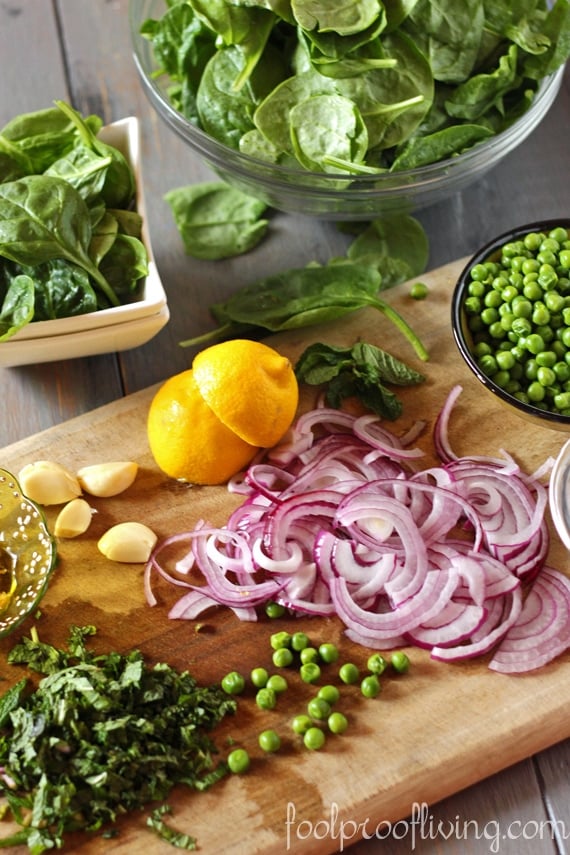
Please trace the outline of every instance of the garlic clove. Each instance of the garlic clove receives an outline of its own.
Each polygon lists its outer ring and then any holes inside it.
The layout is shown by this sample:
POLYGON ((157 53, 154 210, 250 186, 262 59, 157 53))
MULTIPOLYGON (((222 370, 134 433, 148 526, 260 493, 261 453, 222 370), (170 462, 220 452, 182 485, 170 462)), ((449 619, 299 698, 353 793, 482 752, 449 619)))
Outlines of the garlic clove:
POLYGON ((117 461, 90 465, 82 468, 77 473, 77 478, 82 488, 90 494, 99 497, 109 497, 117 495, 132 485, 138 473, 138 463, 127 461, 117 461))
POLYGON ((86 532, 92 520, 93 510, 85 499, 81 498, 75 498, 66 504, 59 513, 54 524, 54 533, 56 537, 65 538, 74 538, 86 532))
POLYGON ((157 541, 157 536, 152 530, 143 524, 136 522, 124 522, 116 525, 107 530, 98 541, 98 548, 103 555, 110 560, 123 563, 146 563, 157 541))
POLYGON ((60 464, 46 460, 39 460, 26 465, 21 469, 18 475, 18 480, 23 493, 31 500, 41 505, 48 505, 63 504, 81 495, 81 486, 76 476, 60 464))

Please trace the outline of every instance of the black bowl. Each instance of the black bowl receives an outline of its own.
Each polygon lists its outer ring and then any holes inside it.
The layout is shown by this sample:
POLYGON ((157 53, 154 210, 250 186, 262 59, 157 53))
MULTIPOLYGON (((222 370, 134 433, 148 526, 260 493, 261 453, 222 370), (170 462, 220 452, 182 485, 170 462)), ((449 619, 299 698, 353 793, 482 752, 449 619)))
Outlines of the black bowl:
POLYGON ((563 415, 520 400, 497 384, 483 372, 473 351, 473 337, 468 325, 466 312, 464 306, 470 282, 470 272, 476 264, 499 259, 502 247, 507 243, 519 239, 532 232, 547 232, 559 225, 567 229, 570 237, 570 218, 559 218, 530 223, 516 227, 498 236, 483 246, 473 255, 460 274, 452 296, 451 307, 451 318, 453 335, 460 353, 466 364, 483 387, 496 397, 496 399, 522 417, 537 424, 557 430, 570 432, 570 416, 563 415))

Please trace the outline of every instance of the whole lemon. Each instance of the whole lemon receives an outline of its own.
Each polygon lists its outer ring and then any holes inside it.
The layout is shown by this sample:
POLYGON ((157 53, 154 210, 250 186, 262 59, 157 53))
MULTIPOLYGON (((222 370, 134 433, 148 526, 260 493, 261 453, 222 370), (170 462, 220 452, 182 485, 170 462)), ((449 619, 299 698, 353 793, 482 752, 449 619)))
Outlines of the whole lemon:
POLYGON ((223 483, 246 466, 260 449, 274 446, 289 429, 295 416, 298 403, 298 385, 293 368, 289 360, 267 345, 249 340, 236 339, 214 345, 197 354, 191 368, 170 378, 159 388, 150 405, 147 424, 149 446, 156 463, 170 477, 196 484, 211 485, 223 483))

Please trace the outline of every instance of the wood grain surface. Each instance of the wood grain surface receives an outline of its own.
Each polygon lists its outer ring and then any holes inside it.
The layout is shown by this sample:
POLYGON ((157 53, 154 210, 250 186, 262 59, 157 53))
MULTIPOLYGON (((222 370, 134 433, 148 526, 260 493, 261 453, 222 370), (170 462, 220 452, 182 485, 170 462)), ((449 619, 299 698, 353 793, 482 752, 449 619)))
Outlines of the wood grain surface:
MULTIPOLYGON (((486 658, 454 666, 433 662, 424 651, 411 650, 412 666, 406 677, 386 680, 380 697, 369 701, 346 688, 343 703, 351 722, 349 733, 329 740, 326 751, 307 753, 289 734, 288 723, 312 692, 296 682, 273 712, 258 711, 250 695, 240 700, 238 714, 223 723, 216 738, 224 751, 227 737, 250 749, 254 762, 249 775, 228 778, 209 792, 197 795, 178 788, 172 798, 174 826, 197 837, 201 852, 333 853, 386 822, 411 816, 417 805, 434 803, 569 736, 570 663, 567 655, 532 675, 510 678, 488 671, 486 658), (284 733, 284 749, 277 755, 263 758, 256 742, 259 731, 272 725, 284 733)), ((148 388, 4 448, 1 465, 14 472, 34 459, 54 459, 71 468, 111 459, 134 459, 141 465, 138 480, 122 497, 91 501, 97 511, 91 528, 83 538, 59 543, 60 559, 36 623, 41 639, 64 642, 70 624, 94 623, 99 630, 93 644, 100 650, 139 648, 152 661, 164 661, 189 670, 204 682, 214 682, 235 667, 245 672, 257 665, 271 666, 269 640, 276 622, 242 623, 222 609, 209 612, 199 633, 192 622, 168 620, 167 610, 180 594, 162 583, 156 587, 159 604, 152 609, 145 603, 142 567, 108 563, 97 551, 96 540, 112 523, 136 518, 152 526, 160 537, 190 529, 201 517, 220 525, 239 501, 223 488, 191 488, 166 479, 155 467, 146 443, 145 417, 155 387, 148 388)), ((524 423, 524 443, 521 439, 522 421, 483 391, 465 367, 453 342, 449 321, 449 299, 463 259, 425 275, 430 294, 423 303, 411 300, 407 283, 389 292, 389 302, 404 314, 430 350, 430 360, 422 367, 401 335, 375 310, 363 310, 343 322, 274 337, 268 341, 294 361, 312 340, 346 345, 360 338, 379 345, 422 370, 428 376, 423 386, 403 390, 404 413, 393 429, 403 431, 418 417, 429 424, 418 443, 426 454, 426 466, 435 461, 431 429, 449 391, 456 382, 464 387, 451 422, 451 440, 457 454, 497 454, 502 446, 530 472, 558 451, 566 437, 557 431, 524 423)), ((173 851, 146 830, 142 813, 122 822, 120 835, 112 840, 78 835, 71 837, 66 851, 129 853, 143 848, 156 853, 173 851)), ((278 623, 281 629, 305 629, 316 641, 333 640, 341 646, 343 657, 364 665, 368 651, 344 640, 337 620, 297 618, 278 623)), ((13 683, 21 672, 3 663, 10 646, 33 624, 30 619, 11 637, 0 639, 0 677, 13 683)), ((568 556, 554 533, 548 563, 565 571, 568 556)), ((314 406, 316 391, 303 388, 301 410, 314 406)))

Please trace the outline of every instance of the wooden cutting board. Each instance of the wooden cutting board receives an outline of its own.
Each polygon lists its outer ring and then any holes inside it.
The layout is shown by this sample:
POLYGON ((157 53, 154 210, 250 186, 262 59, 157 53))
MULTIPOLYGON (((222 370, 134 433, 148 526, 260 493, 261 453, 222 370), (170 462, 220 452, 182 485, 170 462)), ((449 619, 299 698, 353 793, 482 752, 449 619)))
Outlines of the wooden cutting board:
MULTIPOLYGON (((386 679, 380 697, 368 701, 346 686, 341 706, 351 720, 348 733, 328 740, 326 751, 308 752, 290 735, 289 720, 304 707, 313 690, 294 680, 274 711, 261 713, 255 706, 252 692, 240 699, 238 714, 223 723, 215 739, 224 751, 228 737, 247 748, 254 759, 249 775, 228 777, 207 793, 195 794, 179 788, 169 801, 174 810, 171 825, 196 837, 203 853, 325 853, 337 851, 365 832, 373 835, 379 823, 409 816, 418 804, 435 802, 570 735, 570 659, 568 654, 533 675, 511 678, 488 671, 486 659, 455 665, 436 664, 424 651, 411 650, 411 670, 405 677, 386 679), (283 735, 283 749, 275 756, 261 756, 256 735, 266 727, 276 727, 283 735)), ((115 499, 91 500, 98 513, 84 538, 59 543, 59 564, 41 606, 37 627, 42 640, 64 643, 70 624, 93 624, 99 629, 92 645, 99 650, 139 648, 152 661, 163 661, 191 671, 203 683, 215 682, 234 667, 247 674, 252 666, 271 666, 269 636, 277 628, 307 631, 315 642, 332 641, 340 645, 343 658, 364 666, 369 652, 342 639, 342 626, 334 619, 288 619, 245 624, 221 609, 208 614, 199 633, 192 622, 168 620, 168 608, 181 594, 162 583, 155 589, 160 603, 152 609, 145 602, 142 567, 108 563, 97 551, 97 539, 109 525, 129 519, 147 522, 161 537, 192 528, 201 517, 221 525, 239 501, 223 488, 190 488, 164 478, 154 465, 146 444, 146 414, 154 389, 147 389, 5 448, 0 455, 0 466, 16 473, 24 463, 42 458, 56 460, 73 469, 103 460, 134 459, 140 464, 140 475, 131 489, 115 499)), ((426 466, 435 461, 431 429, 449 391, 456 382, 464 387, 451 422, 451 440, 457 454, 496 454, 504 447, 530 472, 559 451, 566 437, 560 432, 534 426, 509 412, 475 382, 457 352, 450 328, 450 295, 464 259, 423 276, 430 296, 420 303, 409 298, 409 283, 388 292, 387 299, 403 313, 429 349, 430 361, 422 367, 408 344, 381 314, 366 309, 339 323, 274 337, 270 343, 295 360, 313 340, 349 345, 359 338, 377 344, 426 373, 424 385, 401 391, 405 412, 393 429, 402 432, 419 417, 429 424, 419 443, 426 453, 426 466)), ((172 852, 172 846, 157 840, 145 827, 146 812, 126 818, 116 839, 73 835, 66 850, 93 853, 172 852)), ((20 670, 5 663, 8 650, 33 625, 30 619, 11 637, 0 639, 0 677, 12 684, 21 676, 20 670)), ((568 569, 568 555, 553 531, 549 563, 560 570, 568 569)), ((303 389, 301 409, 309 409, 317 399, 315 389, 303 389)))

